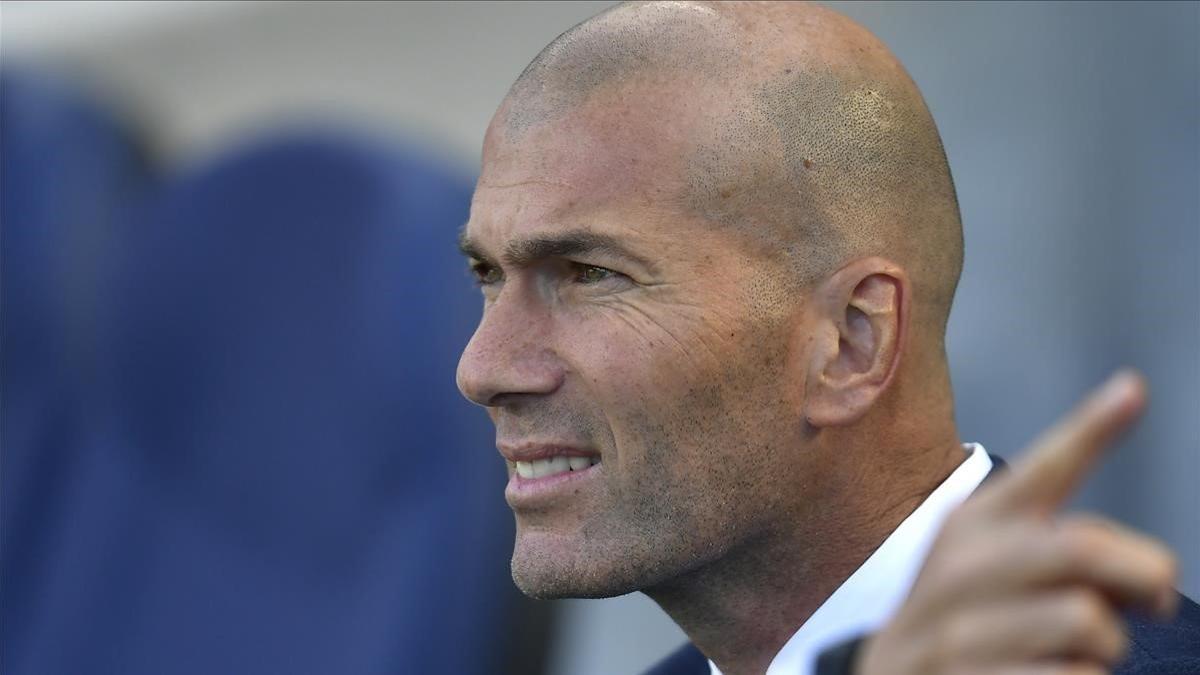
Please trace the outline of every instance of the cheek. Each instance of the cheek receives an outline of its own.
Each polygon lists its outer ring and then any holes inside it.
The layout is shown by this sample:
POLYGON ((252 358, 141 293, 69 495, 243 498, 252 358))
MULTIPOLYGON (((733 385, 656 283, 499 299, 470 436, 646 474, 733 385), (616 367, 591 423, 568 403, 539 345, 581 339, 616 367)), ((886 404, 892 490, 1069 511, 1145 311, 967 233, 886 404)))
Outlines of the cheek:
POLYGON ((630 307, 606 310, 576 324, 579 332, 563 334, 572 347, 568 360, 588 395, 606 417, 621 466, 659 464, 654 471, 670 471, 677 465, 688 466, 712 462, 725 454, 737 454, 738 447, 751 441, 747 421, 758 423, 767 400, 780 400, 770 389, 778 379, 778 360, 762 347, 765 337, 725 328, 739 323, 731 321, 689 319, 685 313, 676 314, 672 324, 651 320, 649 313, 630 307))
POLYGON ((620 466, 628 467, 648 461, 653 448, 673 444, 687 429, 695 426, 690 416, 699 409, 694 399, 704 399, 706 409, 712 409, 714 398, 711 393, 719 362, 706 347, 696 348, 698 330, 682 321, 669 326, 651 319, 650 313, 632 305, 591 307, 586 316, 578 315, 558 329, 559 353, 567 364, 570 375, 583 389, 583 394, 604 418, 613 436, 611 442, 620 466))
POLYGON ((713 329, 666 327, 631 311, 592 322, 580 322, 571 357, 576 381, 608 431, 604 495, 585 531, 597 541, 620 535, 635 541, 652 538, 661 556, 674 546, 684 558, 709 555, 740 535, 760 530, 763 506, 771 504, 781 472, 780 429, 776 426, 785 416, 778 413, 778 368, 766 368, 762 345, 767 336, 744 333, 719 341, 713 329), (744 495, 757 495, 755 500, 745 500, 744 495))
POLYGON ((620 382, 625 393, 632 387, 650 386, 649 391, 654 392, 673 387, 685 387, 690 383, 708 382, 730 359, 730 352, 736 345, 734 331, 725 331, 722 326, 736 322, 715 320, 691 308, 648 309, 631 302, 618 305, 591 308, 586 316, 573 321, 563 334, 567 348, 572 354, 569 360, 579 363, 579 372, 588 376, 592 383, 620 382))

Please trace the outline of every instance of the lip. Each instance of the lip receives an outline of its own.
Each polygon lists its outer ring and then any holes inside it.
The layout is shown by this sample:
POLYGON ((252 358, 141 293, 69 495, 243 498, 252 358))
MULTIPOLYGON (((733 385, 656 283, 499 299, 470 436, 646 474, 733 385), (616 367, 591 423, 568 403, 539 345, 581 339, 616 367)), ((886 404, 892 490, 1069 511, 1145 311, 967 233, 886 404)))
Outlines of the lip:
POLYGON ((598 457, 599 453, 587 450, 574 445, 553 443, 505 443, 497 442, 497 448, 502 456, 510 462, 525 461, 533 461, 557 456, 574 457, 598 457))
MULTIPOLYGON (((505 492, 506 502, 515 510, 553 507, 555 503, 575 497, 581 488, 599 479, 604 463, 600 462, 585 469, 536 478, 523 478, 512 469, 505 492)), ((574 456, 594 456, 596 453, 579 453, 574 456)))

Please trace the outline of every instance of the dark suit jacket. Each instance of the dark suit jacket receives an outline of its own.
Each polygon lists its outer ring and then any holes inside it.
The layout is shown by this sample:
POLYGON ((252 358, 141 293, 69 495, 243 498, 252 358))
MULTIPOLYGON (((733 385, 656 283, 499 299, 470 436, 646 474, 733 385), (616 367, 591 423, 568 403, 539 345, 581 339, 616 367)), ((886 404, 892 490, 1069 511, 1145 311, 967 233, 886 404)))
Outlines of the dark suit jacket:
MULTIPOLYGON (((1170 623, 1162 623, 1133 615, 1126 615, 1130 638, 1130 650, 1124 662, 1114 671, 1114 675, 1200 675, 1200 606, 1185 596, 1181 595, 1178 615, 1170 623)), ((645 675, 708 675, 710 671, 707 660, 692 644, 685 644, 649 670, 645 675)), ((862 637, 833 647, 820 655, 815 675, 851 675, 850 666, 862 637)), ((1004 460, 992 455, 993 467, 984 482, 1005 469, 1004 460)))

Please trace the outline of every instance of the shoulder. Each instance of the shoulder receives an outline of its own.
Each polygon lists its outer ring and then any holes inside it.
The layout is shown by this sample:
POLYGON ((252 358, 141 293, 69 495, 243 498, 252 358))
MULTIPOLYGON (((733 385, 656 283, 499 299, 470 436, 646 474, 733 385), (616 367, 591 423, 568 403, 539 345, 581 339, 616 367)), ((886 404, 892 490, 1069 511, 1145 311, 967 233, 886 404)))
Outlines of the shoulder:
POLYGON ((1115 671, 1114 675, 1194 675, 1200 672, 1200 606, 1186 596, 1180 595, 1180 605, 1178 615, 1171 622, 1157 622, 1147 618, 1134 616, 1128 617, 1130 648, 1126 661, 1115 671))
MULTIPOLYGON (((1200 675, 1200 606, 1186 596, 1181 595, 1178 615, 1170 622, 1158 622, 1139 616, 1128 616, 1130 648, 1126 661, 1115 671, 1113 675, 1200 675)), ((709 675, 708 660, 690 643, 682 646, 646 671, 645 675, 709 675)))
POLYGON ((682 646, 646 671, 645 675, 708 675, 710 671, 707 659, 691 643, 682 646))

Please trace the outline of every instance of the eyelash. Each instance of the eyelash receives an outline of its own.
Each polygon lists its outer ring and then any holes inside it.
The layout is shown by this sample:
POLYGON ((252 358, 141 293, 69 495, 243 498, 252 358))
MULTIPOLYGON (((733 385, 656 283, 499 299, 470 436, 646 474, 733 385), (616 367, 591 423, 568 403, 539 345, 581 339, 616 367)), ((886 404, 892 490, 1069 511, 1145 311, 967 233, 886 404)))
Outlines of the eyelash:
MULTIPOLYGON (((571 269, 575 272, 574 281, 583 285, 593 285, 618 275, 619 273, 604 267, 580 263, 570 263, 571 269), (585 280, 584 275, 592 271, 598 271, 603 274, 600 279, 585 280)), ((470 271, 474 277, 474 281, 477 286, 490 286, 500 282, 499 270, 491 265, 480 262, 470 263, 470 271)))
POLYGON ((474 282, 478 286, 489 286, 499 282, 499 278, 489 280, 488 276, 494 273, 498 274, 498 269, 488 264, 480 262, 472 262, 469 266, 474 282))
POLYGON ((573 263, 572 266, 576 272, 575 281, 585 285, 593 285, 618 275, 618 273, 606 268, 594 265, 589 265, 573 263), (585 274, 593 270, 598 271, 603 273, 602 278, 588 281, 583 279, 585 274))

